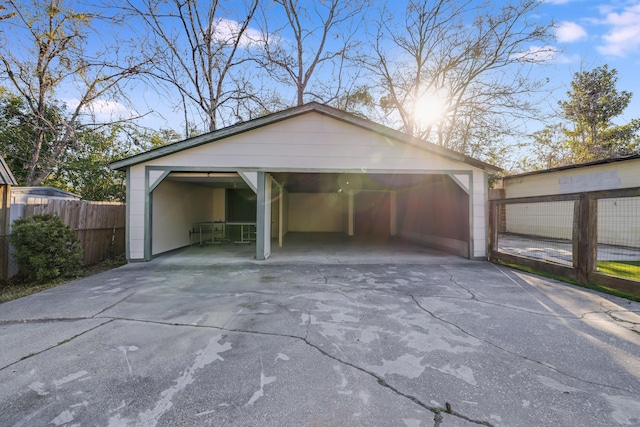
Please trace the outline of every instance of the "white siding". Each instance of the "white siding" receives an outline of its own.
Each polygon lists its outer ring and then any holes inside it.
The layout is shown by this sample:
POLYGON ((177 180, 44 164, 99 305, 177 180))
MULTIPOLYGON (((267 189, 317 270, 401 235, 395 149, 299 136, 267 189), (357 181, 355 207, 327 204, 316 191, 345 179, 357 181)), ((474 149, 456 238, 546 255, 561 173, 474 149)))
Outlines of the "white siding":
POLYGON ((640 248, 640 197, 629 197, 627 198, 603 199, 598 200, 598 243, 631 247, 640 248))
MULTIPOLYGON (((504 179, 505 198, 513 198, 539 196, 640 187, 640 158, 595 165, 504 179)), ((506 206, 506 219, 507 231, 517 233, 537 235, 547 237, 571 239, 574 202, 553 202, 544 204, 539 203, 510 205, 506 206)), ((598 243, 605 244, 640 247, 640 198, 601 199, 598 204, 598 243)))
POLYGON ((631 160, 622 161, 565 170, 504 179, 505 198, 510 198, 562 194, 611 189, 640 187, 640 158, 631 160))
POLYGON ((280 170, 349 170, 358 172, 388 170, 469 170, 468 165, 392 140, 366 130, 317 114, 307 114, 286 121, 272 124, 253 131, 244 133, 172 154, 147 162, 146 165, 163 166, 206 167, 227 168, 232 171, 243 168, 258 169, 269 171, 280 170))
POLYGON ((474 170, 472 178, 473 180, 473 192, 470 196, 472 199, 471 214, 473 219, 471 232, 473 240, 473 244, 471 249, 473 256, 479 258, 486 257, 487 253, 487 208, 488 192, 486 176, 481 170, 474 170))
POLYGON ((511 233, 561 239, 571 239, 573 228, 574 201, 558 201, 556 202, 534 203, 524 203, 510 204, 506 205, 506 231, 511 233))
MULTIPOLYGON (((557 201, 542 203, 519 203, 506 205, 506 231, 519 234, 571 240, 574 218, 574 201, 557 201)), ((640 198, 635 196, 628 198, 604 199, 598 200, 598 218, 597 231, 599 244, 605 244, 632 247, 640 247, 640 198)))
MULTIPOLYGON (((255 255, 263 255, 263 260, 269 257, 271 253, 271 219, 272 221, 271 210, 273 200, 272 195, 274 181, 270 175, 266 174, 262 190, 264 193, 264 216, 262 219, 263 239, 262 243, 263 247, 263 253, 255 255)), ((259 205, 257 209, 261 209, 259 205)), ((260 218, 259 214, 257 218, 260 218)))
MULTIPOLYGON (((130 167, 129 182, 129 259, 144 259, 145 225, 145 166, 161 168, 148 171, 151 182, 165 170, 173 169, 194 170, 219 170, 253 173, 260 171, 272 172, 279 171, 322 172, 445 173, 455 172, 463 185, 471 186, 471 214, 473 219, 471 255, 475 257, 486 257, 486 206, 487 190, 484 172, 462 162, 400 142, 336 119, 315 113, 309 113, 246 132, 171 154, 130 167), (465 173, 472 173, 471 179, 465 178, 465 173)), ((290 231, 344 231, 344 211, 347 199, 343 198, 339 209, 327 209, 327 203, 332 202, 333 195, 307 195, 291 194, 284 204, 283 233, 290 231)), ((175 236, 153 236, 153 253, 181 244, 183 239, 182 232, 175 236)), ((159 211, 153 215, 153 230, 156 234, 159 222, 173 222, 178 217, 158 219, 163 213, 159 211)), ((202 220, 218 219, 221 213, 214 202, 211 212, 213 216, 202 220)), ((194 218, 184 213, 185 226, 194 218)), ((211 194, 210 199, 219 200, 220 196, 211 194)))
POLYGON ((129 198, 127 202, 129 213, 128 223, 129 231, 129 259, 144 259, 144 242, 145 224, 144 220, 145 216, 145 169, 143 165, 137 165, 130 168, 129 173, 129 181, 128 186, 129 198))

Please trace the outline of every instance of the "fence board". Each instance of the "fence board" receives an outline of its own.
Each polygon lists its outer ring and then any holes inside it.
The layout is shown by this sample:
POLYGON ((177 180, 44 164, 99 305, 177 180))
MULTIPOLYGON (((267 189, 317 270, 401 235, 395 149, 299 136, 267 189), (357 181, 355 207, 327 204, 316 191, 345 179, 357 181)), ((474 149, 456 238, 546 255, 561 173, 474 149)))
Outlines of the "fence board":
POLYGON ((496 252, 494 257, 489 258, 493 261, 502 261, 508 263, 525 266, 537 270, 545 271, 557 275, 577 280, 576 270, 570 267, 534 259, 530 258, 522 257, 504 253, 498 253, 496 252))
POLYGON ((125 251, 125 218, 126 210, 125 205, 121 203, 33 198, 29 198, 25 207, 25 216, 30 216, 47 213, 59 216, 65 224, 75 231, 83 249, 85 265, 91 265, 111 257, 122 255, 125 251))
POLYGON ((599 285, 638 295, 640 295, 640 283, 637 281, 628 280, 626 279, 607 275, 595 272, 591 272, 588 276, 589 283, 596 283, 599 285))

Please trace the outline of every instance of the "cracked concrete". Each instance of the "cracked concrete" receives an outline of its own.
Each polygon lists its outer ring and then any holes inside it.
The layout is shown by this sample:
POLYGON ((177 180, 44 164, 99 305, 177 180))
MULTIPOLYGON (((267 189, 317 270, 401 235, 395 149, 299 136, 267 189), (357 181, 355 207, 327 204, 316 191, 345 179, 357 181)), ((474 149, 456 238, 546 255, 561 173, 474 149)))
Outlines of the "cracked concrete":
POLYGON ((217 248, 192 248, 140 264, 132 264, 25 298, 0 305, 0 425, 26 426, 35 425, 171 426, 182 425, 389 425, 449 427, 458 426, 620 426, 640 424, 640 304, 485 263, 419 251, 400 258, 376 253, 365 263, 361 260, 336 263, 336 259, 287 262, 275 257, 267 262, 216 263, 211 255, 217 248))

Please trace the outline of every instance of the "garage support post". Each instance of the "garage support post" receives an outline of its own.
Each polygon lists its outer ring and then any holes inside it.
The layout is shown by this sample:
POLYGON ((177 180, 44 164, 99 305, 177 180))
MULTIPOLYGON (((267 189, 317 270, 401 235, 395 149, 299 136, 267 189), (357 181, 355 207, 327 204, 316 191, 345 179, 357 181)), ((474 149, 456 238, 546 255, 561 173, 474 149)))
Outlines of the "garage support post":
POLYGON ((270 256, 271 250, 271 203, 272 199, 271 194, 271 178, 264 172, 258 172, 257 199, 256 244, 256 260, 265 260, 270 256))

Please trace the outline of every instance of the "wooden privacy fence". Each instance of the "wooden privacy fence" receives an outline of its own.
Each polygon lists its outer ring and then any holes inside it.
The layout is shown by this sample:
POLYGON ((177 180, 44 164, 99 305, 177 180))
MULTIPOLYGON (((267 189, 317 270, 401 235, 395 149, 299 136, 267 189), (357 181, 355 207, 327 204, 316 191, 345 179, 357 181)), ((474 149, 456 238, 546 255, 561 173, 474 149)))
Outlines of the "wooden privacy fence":
POLYGON ((125 253, 125 204, 112 202, 95 202, 91 201, 29 198, 25 208, 25 217, 46 213, 59 216, 76 234, 83 249, 85 265, 91 265, 125 253))
POLYGON ((625 189, 558 195, 504 199, 497 193, 491 195, 494 199, 490 201, 489 259, 508 262, 571 278, 583 284, 596 284, 640 295, 640 188, 625 189))

